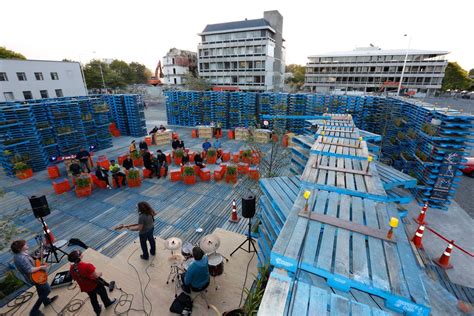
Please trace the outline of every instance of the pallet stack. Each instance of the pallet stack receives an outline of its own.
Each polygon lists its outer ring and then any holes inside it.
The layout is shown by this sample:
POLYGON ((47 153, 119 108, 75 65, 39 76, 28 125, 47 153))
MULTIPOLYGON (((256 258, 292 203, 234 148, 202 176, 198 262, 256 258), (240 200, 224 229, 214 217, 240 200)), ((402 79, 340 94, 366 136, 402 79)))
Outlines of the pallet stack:
POLYGON ((122 95, 124 102, 129 126, 128 126, 130 133, 127 135, 137 137, 147 136, 146 121, 144 113, 144 103, 142 95, 130 94, 131 95, 122 95))
MULTIPOLYGON (((240 117, 239 126, 245 127, 247 128, 251 127, 255 127, 257 122, 256 120, 257 106, 257 93, 242 93, 238 93, 240 108, 240 117)), ((236 126, 230 126, 233 122, 229 119, 229 128, 236 126)))
POLYGON ((57 145, 56 139, 54 135, 52 125, 48 115, 48 112, 44 110, 47 108, 48 104, 47 100, 42 100, 39 102, 31 103, 33 114, 36 120, 36 128, 41 138, 42 146, 48 158, 51 157, 59 157, 59 151, 57 145))
POLYGON ((202 124, 205 125, 209 125, 212 121, 211 113, 212 107, 212 97, 213 93, 211 92, 205 92, 203 93, 202 102, 202 124))
POLYGON ((217 125, 219 122, 223 128, 228 128, 229 126, 228 114, 229 110, 228 103, 228 98, 229 92, 211 92, 211 120, 217 125))
MULTIPOLYGON (((304 116, 306 111, 307 94, 290 94, 288 100, 288 107, 287 114, 293 116, 295 115, 304 116)), ((304 129, 304 120, 296 119, 288 119, 286 128, 291 131, 297 134, 302 134, 304 129)))
POLYGON ((85 136, 86 138, 86 142, 89 146, 92 145, 96 146, 97 142, 97 135, 96 126, 93 115, 91 109, 89 99, 80 99, 78 100, 81 113, 81 117, 84 129, 85 136))
POLYGON ((166 91, 165 93, 166 101, 167 121, 169 125, 182 125, 179 119, 179 111, 178 98, 179 92, 175 91, 166 91))
POLYGON ((196 126, 201 124, 202 120, 202 113, 201 109, 202 97, 203 93, 201 92, 196 91, 192 91, 187 94, 187 101, 189 105, 188 122, 190 127, 191 126, 196 126))
POLYGON ((94 97, 89 97, 88 100, 89 113, 91 113, 94 121, 94 128, 96 132, 96 143, 94 144, 89 143, 89 145, 95 145, 98 150, 109 148, 113 146, 112 142, 112 138, 109 129, 109 125, 111 116, 108 104, 99 95, 94 97))
MULTIPOLYGON (((228 103, 229 113, 228 120, 229 124, 229 128, 233 128, 237 127, 242 126, 243 119, 242 102, 241 97, 247 95, 246 93, 235 92, 233 93, 229 93, 228 103)), ((249 126, 244 126, 247 127, 249 126)))

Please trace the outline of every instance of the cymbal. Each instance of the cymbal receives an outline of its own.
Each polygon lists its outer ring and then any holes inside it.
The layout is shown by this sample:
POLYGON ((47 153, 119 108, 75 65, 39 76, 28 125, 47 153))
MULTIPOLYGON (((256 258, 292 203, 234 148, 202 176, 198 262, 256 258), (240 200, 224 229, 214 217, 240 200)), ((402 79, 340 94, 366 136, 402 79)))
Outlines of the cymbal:
POLYGON ((203 237, 200 242, 200 248, 206 253, 210 253, 216 251, 220 246, 220 239, 215 235, 210 234, 203 237))
POLYGON ((168 260, 169 264, 172 265, 180 265, 184 262, 185 258, 180 254, 176 254, 174 255, 169 257, 168 260))
POLYGON ((180 248, 182 244, 182 242, 180 238, 174 237, 170 237, 172 238, 168 238, 165 242, 165 248, 169 250, 176 250, 180 248))

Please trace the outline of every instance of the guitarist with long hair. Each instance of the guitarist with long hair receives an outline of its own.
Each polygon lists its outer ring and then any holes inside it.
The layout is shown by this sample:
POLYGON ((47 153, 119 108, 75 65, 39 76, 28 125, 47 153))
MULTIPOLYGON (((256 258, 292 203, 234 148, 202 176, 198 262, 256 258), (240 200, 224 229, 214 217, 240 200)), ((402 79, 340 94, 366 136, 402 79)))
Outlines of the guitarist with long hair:
POLYGON ((39 309, 42 303, 46 307, 56 300, 58 296, 48 297, 51 291, 50 285, 47 281, 42 284, 35 284, 32 279, 32 274, 42 271, 47 271, 47 264, 41 264, 37 267, 34 259, 29 253, 29 248, 25 240, 16 240, 11 245, 11 249, 14 254, 14 263, 17 269, 23 276, 26 283, 35 286, 38 294, 38 299, 31 309, 30 314, 32 316, 44 315, 39 309))

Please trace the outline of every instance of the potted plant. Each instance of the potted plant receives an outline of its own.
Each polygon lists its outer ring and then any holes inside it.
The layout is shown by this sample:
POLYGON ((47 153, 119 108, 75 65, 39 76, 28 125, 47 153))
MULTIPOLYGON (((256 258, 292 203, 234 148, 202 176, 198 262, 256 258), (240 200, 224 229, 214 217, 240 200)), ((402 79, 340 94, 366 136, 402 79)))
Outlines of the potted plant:
POLYGON ((80 175, 80 176, 76 178, 76 185, 75 190, 77 197, 86 197, 90 195, 91 195, 92 190, 91 179, 89 175, 80 175))
POLYGON ((184 155, 184 150, 182 148, 178 148, 174 153, 174 163, 179 166, 182 162, 182 158, 184 155))
POLYGON ((416 133, 414 129, 410 128, 409 128, 407 132, 407 136, 412 139, 416 139, 417 134, 416 133))
POLYGON ((422 131, 427 134, 427 135, 432 136, 436 135, 437 131, 437 128, 433 125, 428 123, 424 123, 422 126, 422 131))
POLYGON ((251 159, 252 153, 251 149, 248 149, 243 151, 241 157, 241 161, 249 164, 251 163, 251 159))
POLYGON ((186 184, 195 184, 196 182, 194 166, 185 166, 183 172, 183 182, 186 184))
POLYGON ((139 170, 135 168, 133 168, 129 170, 127 176, 127 182, 129 187, 139 187, 141 184, 141 179, 139 170))
POLYGON ((217 153, 216 149, 211 147, 211 148, 208 149, 207 156, 207 160, 206 160, 208 164, 215 164, 217 160, 217 153))
POLYGON ((420 150, 416 150, 415 154, 417 158, 423 162, 426 162, 428 159, 427 155, 420 150))
POLYGON ((237 181, 237 166, 233 165, 228 165, 226 169, 225 179, 227 183, 236 183, 237 181))
POLYGON ((397 136, 398 140, 402 141, 406 140, 406 136, 403 132, 399 131, 397 134, 397 136))
POLYGON ((131 158, 135 167, 142 167, 143 165, 143 160, 141 152, 137 151, 133 151, 130 155, 131 158))
POLYGON ((15 172, 18 179, 26 179, 32 177, 33 171, 32 173, 32 168, 29 166, 24 162, 19 162, 15 163, 13 168, 15 172))

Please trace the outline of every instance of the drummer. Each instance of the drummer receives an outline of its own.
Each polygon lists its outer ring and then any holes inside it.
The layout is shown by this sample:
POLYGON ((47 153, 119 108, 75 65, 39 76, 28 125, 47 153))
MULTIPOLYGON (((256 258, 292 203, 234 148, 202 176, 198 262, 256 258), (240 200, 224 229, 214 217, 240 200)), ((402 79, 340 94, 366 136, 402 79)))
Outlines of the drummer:
POLYGON ((208 259, 201 248, 196 246, 192 250, 194 261, 189 267, 186 272, 182 274, 183 286, 183 290, 188 293, 191 293, 191 289, 192 291, 199 292, 203 290, 208 287, 210 280, 210 276, 208 266, 208 259))

